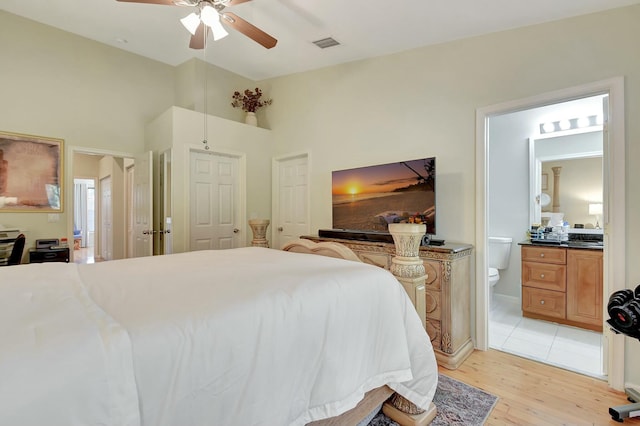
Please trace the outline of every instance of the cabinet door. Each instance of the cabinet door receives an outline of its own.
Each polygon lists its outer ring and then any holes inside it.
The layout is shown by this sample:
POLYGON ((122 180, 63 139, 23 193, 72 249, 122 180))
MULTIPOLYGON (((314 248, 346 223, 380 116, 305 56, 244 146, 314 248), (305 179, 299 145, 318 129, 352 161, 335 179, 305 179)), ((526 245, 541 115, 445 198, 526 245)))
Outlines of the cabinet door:
POLYGON ((567 257, 567 319, 596 326, 602 326, 603 318, 602 300, 603 296, 603 256, 601 251, 569 249, 567 257))

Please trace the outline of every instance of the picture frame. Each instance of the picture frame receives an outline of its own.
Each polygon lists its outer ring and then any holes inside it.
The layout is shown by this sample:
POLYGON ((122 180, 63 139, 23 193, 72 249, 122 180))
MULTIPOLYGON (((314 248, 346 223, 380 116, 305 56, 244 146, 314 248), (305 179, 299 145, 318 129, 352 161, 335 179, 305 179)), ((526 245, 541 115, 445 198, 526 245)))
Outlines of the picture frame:
POLYGON ((7 212, 42 212, 59 213, 63 212, 64 188, 63 158, 64 154, 64 139, 5 132, 0 132, 0 213, 7 212))
POLYGON ((541 190, 544 191, 548 190, 548 174, 546 173, 542 173, 541 176, 541 190))

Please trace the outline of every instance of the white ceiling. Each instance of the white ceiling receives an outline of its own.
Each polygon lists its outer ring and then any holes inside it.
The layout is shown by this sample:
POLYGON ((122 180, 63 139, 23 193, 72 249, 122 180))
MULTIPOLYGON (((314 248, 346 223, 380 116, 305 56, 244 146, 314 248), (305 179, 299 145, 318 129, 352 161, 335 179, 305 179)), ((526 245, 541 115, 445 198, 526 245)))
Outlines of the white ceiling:
MULTIPOLYGON (((256 81, 370 57, 379 56, 428 45, 640 3, 640 0, 478 0, 409 0, 386 2, 371 0, 255 0, 226 8, 278 39, 278 45, 269 51, 231 28, 229 36, 215 43, 210 37, 205 56, 208 62, 256 81), (335 38, 341 45, 322 50, 311 42, 326 37, 335 38)), ((119 2, 115 0, 50 0, 44 1, 0 0, 0 9, 122 49, 172 65, 178 65, 195 56, 203 59, 203 51, 188 49, 190 35, 178 20, 191 12, 193 8, 185 7, 119 2)))

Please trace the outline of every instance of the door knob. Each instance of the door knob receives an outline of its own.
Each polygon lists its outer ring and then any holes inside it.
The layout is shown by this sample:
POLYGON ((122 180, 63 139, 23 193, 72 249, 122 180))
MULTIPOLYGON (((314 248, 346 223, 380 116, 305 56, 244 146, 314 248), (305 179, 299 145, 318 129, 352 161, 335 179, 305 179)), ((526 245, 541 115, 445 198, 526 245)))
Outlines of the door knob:
POLYGON ((279 227, 276 229, 280 232, 284 231, 283 230, 283 227, 279 227))
POLYGON ((237 234, 238 233, 241 231, 237 228, 235 228, 234 227, 233 232, 237 234))

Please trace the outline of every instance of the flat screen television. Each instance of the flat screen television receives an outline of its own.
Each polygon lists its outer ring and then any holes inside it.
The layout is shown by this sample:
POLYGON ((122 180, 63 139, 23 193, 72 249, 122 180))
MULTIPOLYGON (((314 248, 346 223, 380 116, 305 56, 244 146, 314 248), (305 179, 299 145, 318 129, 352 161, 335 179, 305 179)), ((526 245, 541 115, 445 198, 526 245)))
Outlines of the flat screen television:
POLYGON ((332 171, 332 225, 334 229, 343 230, 388 233, 388 224, 393 223, 426 223, 428 235, 436 234, 436 178, 435 157, 421 159, 342 170, 332 171))

